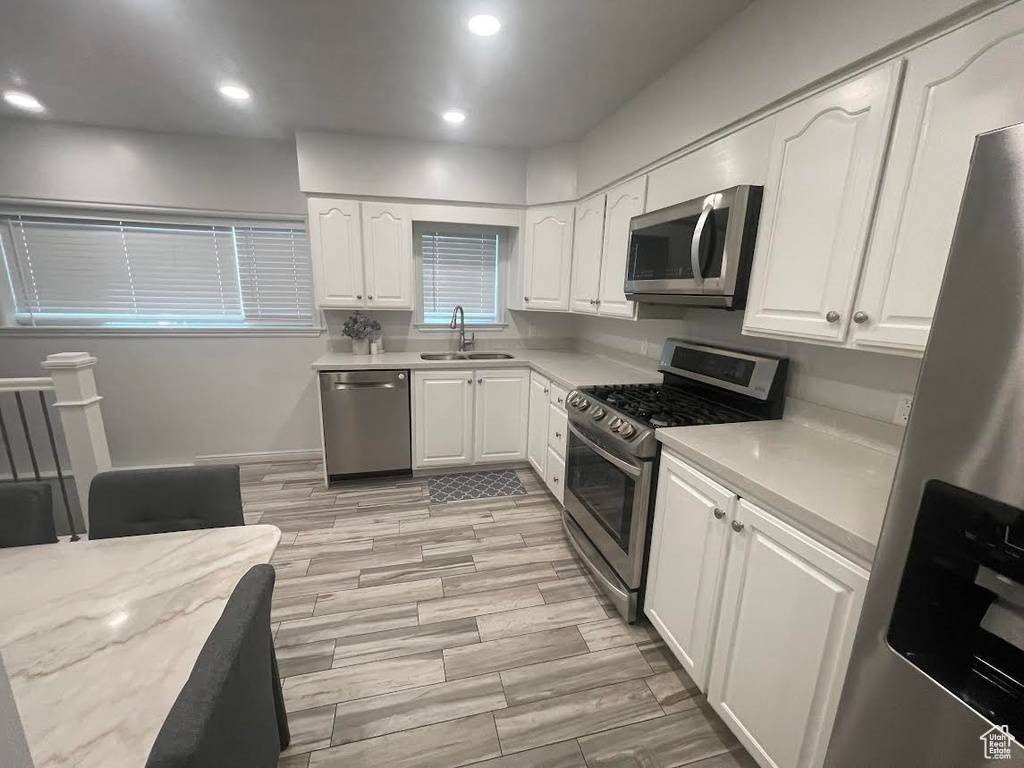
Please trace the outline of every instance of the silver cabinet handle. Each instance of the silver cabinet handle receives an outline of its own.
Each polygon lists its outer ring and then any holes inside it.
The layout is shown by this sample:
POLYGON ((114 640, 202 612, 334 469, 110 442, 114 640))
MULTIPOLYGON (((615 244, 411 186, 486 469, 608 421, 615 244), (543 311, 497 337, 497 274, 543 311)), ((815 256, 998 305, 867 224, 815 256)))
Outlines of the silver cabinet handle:
POLYGON ((530 300, 528 296, 524 296, 524 300, 525 302, 529 302, 529 300, 530 300))
POLYGON ((731 524, 732 529, 736 532, 740 532, 744 527, 744 523, 738 521, 734 519, 731 524))
POLYGON ((700 244, 708 218, 714 213, 714 206, 708 203, 704 207, 697 222, 691 242, 690 257, 691 255, 691 266, 695 282, 702 284, 703 278, 700 261, 700 244))
POLYGON ((373 300, 373 295, 368 295, 368 300, 373 300))
POLYGON ((481 384, 483 383, 483 379, 482 378, 478 378, 477 381, 477 383, 481 384))
POLYGON ((471 378, 467 380, 468 385, 469 384, 472 385, 473 381, 471 378))
POLYGON ((560 405, 562 405, 564 400, 562 397, 558 397, 560 398, 557 398, 557 403, 560 405))
POLYGON ((549 393, 549 389, 545 388, 543 391, 544 394, 548 394, 549 393))
POLYGON ((862 324, 866 322, 869 318, 868 313, 861 311, 857 311, 853 316, 853 322, 857 324, 862 324))
POLYGON ((714 508, 713 513, 715 518, 720 520, 725 517, 725 512, 718 508, 714 508))
POLYGON ((594 299, 590 299, 589 302, 592 305, 596 305, 596 300, 594 299))
POLYGON ((595 299, 594 304, 596 305, 600 305, 601 301, 599 299, 595 299))
POLYGON ((556 485, 557 484, 559 483, 559 479, 557 476, 553 476, 553 481, 556 485))
POLYGON ((560 432, 556 431, 555 434, 556 438, 560 439, 562 436, 562 434, 560 432))
POLYGON ((836 310, 832 310, 827 313, 825 318, 828 323, 836 323, 840 319, 840 315, 836 310))
POLYGON ((363 295, 359 294, 355 296, 357 297, 356 298, 361 300, 363 295))

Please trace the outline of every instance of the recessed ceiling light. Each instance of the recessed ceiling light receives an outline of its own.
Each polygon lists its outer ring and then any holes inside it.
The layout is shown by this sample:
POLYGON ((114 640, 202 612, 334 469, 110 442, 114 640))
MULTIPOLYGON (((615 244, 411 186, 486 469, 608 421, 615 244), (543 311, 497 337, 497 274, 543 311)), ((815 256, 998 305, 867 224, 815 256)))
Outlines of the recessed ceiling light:
POLYGON ((451 124, 456 125, 461 123, 467 118, 463 111, 456 109, 451 109, 444 112, 442 116, 444 120, 451 124))
POLYGON ((491 36, 497 33, 501 27, 500 21, 495 17, 491 15, 482 14, 471 17, 467 25, 470 31, 474 34, 480 36, 491 36))
POLYGON ((251 100, 251 93, 245 86, 235 83, 224 83, 219 86, 218 90, 224 97, 234 101, 241 102, 251 100))
POLYGON ((35 97, 28 93, 14 90, 8 90, 3 92, 3 98, 9 104, 20 109, 32 112, 42 112, 46 109, 35 97))

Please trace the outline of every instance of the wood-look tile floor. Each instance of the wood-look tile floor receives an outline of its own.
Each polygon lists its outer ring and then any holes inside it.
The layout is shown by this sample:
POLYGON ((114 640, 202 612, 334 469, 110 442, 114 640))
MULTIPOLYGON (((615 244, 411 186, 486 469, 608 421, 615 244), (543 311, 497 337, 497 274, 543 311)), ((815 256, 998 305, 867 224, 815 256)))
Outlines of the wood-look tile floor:
POLYGON ((528 495, 431 505, 425 478, 356 481, 324 489, 317 463, 243 466, 242 491, 247 522, 276 524, 284 533, 273 562, 277 570, 272 622, 293 741, 279 763, 289 768, 486 766, 490 768, 619 766, 725 768, 755 765, 649 626, 626 626, 582 569, 562 532, 558 505, 531 470, 518 471, 528 495))

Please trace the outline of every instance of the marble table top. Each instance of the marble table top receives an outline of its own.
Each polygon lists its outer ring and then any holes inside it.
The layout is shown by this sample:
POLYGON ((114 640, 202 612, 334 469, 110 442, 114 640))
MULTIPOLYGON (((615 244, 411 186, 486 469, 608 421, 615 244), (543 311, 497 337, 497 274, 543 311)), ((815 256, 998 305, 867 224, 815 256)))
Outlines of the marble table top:
POLYGON ((253 565, 269 561, 280 539, 280 529, 268 524, 6 549, 0 549, 0 649, 35 766, 143 766, 155 738, 238 580, 253 565))

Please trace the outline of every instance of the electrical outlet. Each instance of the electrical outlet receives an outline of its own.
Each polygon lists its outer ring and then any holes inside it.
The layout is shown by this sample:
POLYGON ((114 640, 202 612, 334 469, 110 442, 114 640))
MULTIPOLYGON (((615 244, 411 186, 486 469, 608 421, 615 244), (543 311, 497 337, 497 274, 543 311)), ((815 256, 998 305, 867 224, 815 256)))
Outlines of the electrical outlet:
POLYGON ((640 348, 640 355, 646 357, 648 354, 649 344, 649 340, 645 338, 641 341, 640 348))
POLYGON ((913 400, 913 395, 905 394, 898 397, 896 409, 893 418, 893 422, 898 425, 907 425, 909 418, 913 400))

